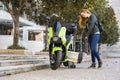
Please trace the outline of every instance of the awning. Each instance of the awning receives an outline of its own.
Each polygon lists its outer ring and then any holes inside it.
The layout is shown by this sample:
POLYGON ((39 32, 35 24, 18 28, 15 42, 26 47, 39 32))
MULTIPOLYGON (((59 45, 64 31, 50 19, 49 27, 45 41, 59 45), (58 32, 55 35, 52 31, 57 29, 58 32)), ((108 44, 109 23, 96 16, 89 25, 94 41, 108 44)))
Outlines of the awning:
MULTIPOLYGON (((4 23, 8 24, 12 22, 13 22, 13 20, 10 14, 10 13, 7 12, 3 10, 0 10, 0 23, 4 23)), ((33 22, 32 21, 28 21, 28 20, 21 17, 19 17, 19 20, 20 26, 35 26, 37 25, 33 22)))
POLYGON ((0 22, 0 26, 2 26, 13 27, 13 22, 0 22))

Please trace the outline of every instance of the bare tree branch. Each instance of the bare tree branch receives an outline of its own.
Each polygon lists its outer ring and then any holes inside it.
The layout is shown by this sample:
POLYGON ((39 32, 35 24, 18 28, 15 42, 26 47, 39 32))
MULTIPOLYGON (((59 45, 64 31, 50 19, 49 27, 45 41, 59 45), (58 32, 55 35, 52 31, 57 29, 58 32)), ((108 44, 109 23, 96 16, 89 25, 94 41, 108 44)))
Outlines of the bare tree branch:
POLYGON ((23 8, 24 8, 27 1, 28 0, 20 0, 19 3, 19 8, 18 12, 20 13, 23 8))
POLYGON ((14 16, 12 10, 9 5, 9 4, 6 0, 2 0, 2 2, 6 7, 8 11, 11 15, 13 18, 14 16))

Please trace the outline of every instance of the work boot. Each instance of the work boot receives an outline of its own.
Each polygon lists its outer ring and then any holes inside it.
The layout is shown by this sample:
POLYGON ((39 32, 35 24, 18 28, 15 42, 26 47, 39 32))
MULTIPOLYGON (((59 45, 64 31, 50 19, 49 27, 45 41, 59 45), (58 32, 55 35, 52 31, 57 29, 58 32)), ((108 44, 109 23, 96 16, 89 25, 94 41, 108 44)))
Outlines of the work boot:
POLYGON ((76 64, 75 66, 74 62, 70 62, 69 60, 69 64, 68 68, 76 68, 76 64))
POLYGON ((102 61, 99 61, 98 64, 98 68, 101 68, 102 66, 102 61))
POLYGON ((96 68, 96 63, 92 63, 88 68, 96 68))
POLYGON ((75 66, 74 62, 69 61, 68 69, 69 68, 76 68, 76 64, 75 66))
POLYGON ((75 66, 74 62, 68 61, 64 62, 63 63, 64 66, 68 66, 68 68, 76 68, 76 64, 75 66))

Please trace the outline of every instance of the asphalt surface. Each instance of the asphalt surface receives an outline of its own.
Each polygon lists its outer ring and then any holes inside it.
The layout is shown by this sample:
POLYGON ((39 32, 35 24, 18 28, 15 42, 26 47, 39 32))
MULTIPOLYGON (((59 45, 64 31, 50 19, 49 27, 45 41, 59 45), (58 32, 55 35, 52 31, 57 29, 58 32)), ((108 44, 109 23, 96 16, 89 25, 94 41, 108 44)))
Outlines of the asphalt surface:
POLYGON ((59 69, 55 70, 51 70, 51 68, 40 70, 30 72, 22 73, 14 75, 11 75, 0 77, 0 80, 120 80, 120 58, 107 58, 103 59, 103 65, 101 69, 96 68, 94 69, 88 69, 88 66, 92 63, 88 61, 89 62, 83 62, 80 64, 76 64, 76 68, 74 69, 68 69, 67 67, 61 66, 59 69))

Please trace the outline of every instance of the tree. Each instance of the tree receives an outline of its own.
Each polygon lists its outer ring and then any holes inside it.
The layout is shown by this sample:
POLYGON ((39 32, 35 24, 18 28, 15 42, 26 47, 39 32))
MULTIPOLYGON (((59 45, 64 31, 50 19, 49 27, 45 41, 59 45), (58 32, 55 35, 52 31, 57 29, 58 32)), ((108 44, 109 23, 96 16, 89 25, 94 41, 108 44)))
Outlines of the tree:
POLYGON ((107 43, 108 45, 112 45, 116 43, 117 41, 118 43, 119 35, 119 30, 118 32, 119 28, 118 30, 119 26, 118 27, 117 23, 114 11, 113 10, 111 7, 107 7, 103 15, 104 17, 103 16, 101 21, 103 24, 104 31, 102 33, 100 42, 103 43, 107 43))
POLYGON ((91 11, 97 15, 97 17, 102 24, 103 26, 104 31, 102 32, 100 40, 100 45, 102 43, 103 44, 112 45, 116 43, 118 41, 119 37, 118 26, 115 15, 114 11, 111 6, 110 6, 106 3, 109 3, 104 0, 99 0, 101 1, 98 0, 96 4, 98 5, 94 6, 93 10, 91 11))
MULTIPOLYGON (((117 42, 119 34, 118 33, 118 28, 116 20, 117 19, 113 16, 115 15, 114 12, 111 7, 107 4, 106 0, 92 0, 94 1, 88 0, 41 0, 41 3, 39 5, 40 14, 42 13, 48 16, 49 16, 54 13, 55 13, 62 17, 67 21, 69 22, 72 21, 76 23, 77 24, 78 24, 79 16, 80 11, 84 8, 88 8, 91 12, 95 13, 102 24, 103 24, 104 28, 104 32, 102 32, 101 41, 101 43, 114 44, 116 42, 117 42), (114 32, 113 34, 115 35, 110 34, 110 32, 114 32), (113 25, 114 27, 114 28, 112 27, 113 25), (114 38, 111 37, 115 36, 114 37, 114 38), (107 41, 106 39, 107 37, 107 41)), ((39 16, 38 22, 42 22, 39 24, 43 23, 41 24, 46 24, 46 21, 43 21, 47 19, 41 18, 43 16, 39 16)), ((78 31, 78 35, 81 34, 84 36, 84 32, 83 34, 81 29, 79 30, 78 31)))
POLYGON ((6 7, 8 12, 11 14, 13 21, 14 25, 14 29, 13 27, 14 31, 14 35, 13 42, 13 46, 17 46, 16 47, 18 46, 18 42, 19 30, 19 18, 20 14, 22 11, 27 1, 28 0, 0 0, 6 7))
POLYGON ((27 14, 27 18, 34 21, 38 24, 42 25, 46 25, 46 26, 45 35, 46 33, 45 40, 45 50, 47 50, 47 44, 48 30, 48 19, 46 19, 50 17, 44 13, 41 12, 42 8, 41 7, 41 0, 36 0, 32 1, 32 0, 29 2, 29 5, 31 5, 31 8, 27 7, 25 9, 25 13, 27 14))

